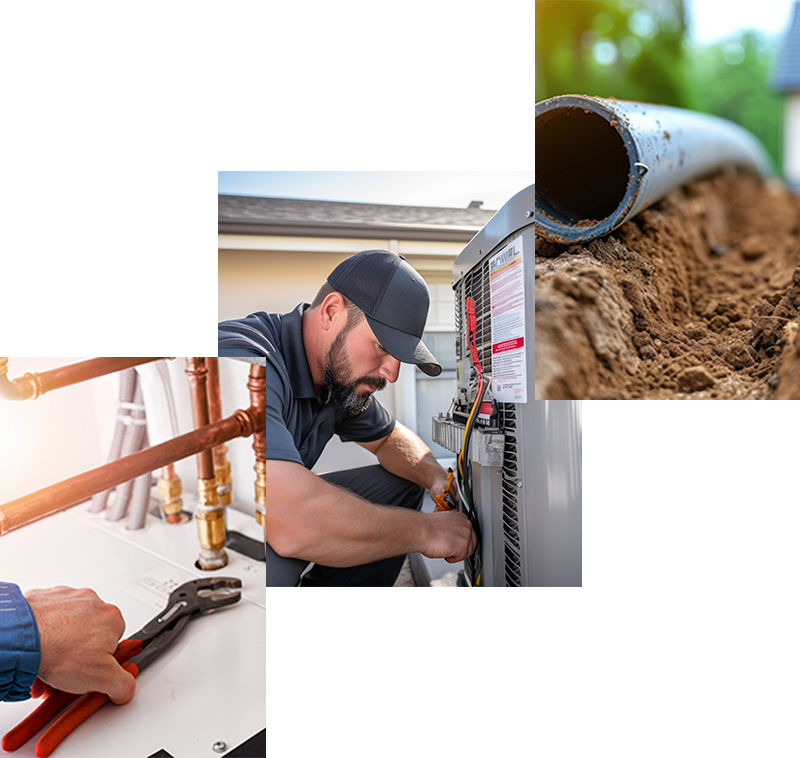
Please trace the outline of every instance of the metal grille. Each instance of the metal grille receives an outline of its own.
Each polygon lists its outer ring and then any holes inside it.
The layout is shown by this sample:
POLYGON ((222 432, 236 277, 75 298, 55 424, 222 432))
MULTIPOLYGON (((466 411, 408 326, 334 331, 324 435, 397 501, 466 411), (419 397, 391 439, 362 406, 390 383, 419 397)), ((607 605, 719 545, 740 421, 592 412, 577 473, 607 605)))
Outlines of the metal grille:
POLYGON ((471 297, 475 300, 477 324, 476 331, 476 342, 481 364, 485 372, 491 372, 491 334, 489 272, 488 260, 468 272, 465 278, 465 292, 467 297, 471 297))
MULTIPOLYGON (((521 478, 518 461, 516 406, 512 403, 500 403, 500 429, 505 435, 505 446, 502 471, 502 519, 505 579, 506 586, 522 586, 519 512, 518 503, 520 490, 517 483, 521 478)), ((462 355, 469 356, 464 310, 466 297, 472 297, 476 304, 476 340, 480 361, 485 372, 491 373, 491 315, 489 267, 487 259, 465 275, 462 290, 461 282, 456 288, 456 323, 461 342, 462 355)))
POLYGON ((505 435, 505 446, 502 472, 503 510, 502 516, 505 556, 506 586, 522 586, 521 573, 518 498, 519 489, 516 482, 521 479, 518 467, 517 427, 515 403, 501 403, 500 407, 501 413, 501 427, 505 435))

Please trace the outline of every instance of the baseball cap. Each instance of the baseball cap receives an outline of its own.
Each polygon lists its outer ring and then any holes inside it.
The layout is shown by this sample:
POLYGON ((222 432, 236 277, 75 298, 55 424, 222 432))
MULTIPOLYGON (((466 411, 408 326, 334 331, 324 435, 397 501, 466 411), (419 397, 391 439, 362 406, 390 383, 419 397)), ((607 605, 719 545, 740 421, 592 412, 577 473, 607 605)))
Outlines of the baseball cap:
POLYGON ((327 280, 332 287, 350 300, 363 311, 374 334, 386 350, 399 361, 416 365, 429 376, 438 376, 443 369, 421 339, 426 322, 429 305, 429 293, 425 281, 402 256, 383 250, 365 250, 347 258, 334 269, 327 280))

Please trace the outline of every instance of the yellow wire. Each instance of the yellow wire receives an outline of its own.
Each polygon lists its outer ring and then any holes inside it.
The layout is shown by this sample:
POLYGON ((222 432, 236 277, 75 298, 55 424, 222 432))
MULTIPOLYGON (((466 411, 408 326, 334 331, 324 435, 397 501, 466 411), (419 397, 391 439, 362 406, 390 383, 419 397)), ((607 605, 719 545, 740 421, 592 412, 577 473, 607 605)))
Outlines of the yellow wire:
POLYGON ((462 480, 464 479, 463 458, 465 454, 467 431, 470 425, 470 423, 478 407, 481 395, 483 379, 481 378, 475 402, 466 424, 464 437, 462 443, 462 449, 459 456, 458 465, 462 480))

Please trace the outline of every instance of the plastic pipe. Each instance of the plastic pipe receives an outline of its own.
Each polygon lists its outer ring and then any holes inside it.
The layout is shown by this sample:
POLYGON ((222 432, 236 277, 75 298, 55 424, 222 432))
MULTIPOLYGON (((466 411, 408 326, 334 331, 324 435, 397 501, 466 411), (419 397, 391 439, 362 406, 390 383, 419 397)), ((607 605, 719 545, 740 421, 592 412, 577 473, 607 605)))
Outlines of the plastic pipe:
POLYGON ((152 476, 151 472, 146 472, 135 479, 131 501, 129 508, 129 515, 128 522, 126 526, 127 530, 134 530, 143 529, 145 522, 150 499, 150 494, 152 482, 152 476))
POLYGON ((535 116, 536 162, 535 226, 537 235, 561 244, 587 241, 607 234, 681 185, 732 165, 749 170, 765 178, 774 174, 772 163, 763 145, 746 129, 721 118, 679 108, 579 95, 563 95, 536 104, 535 116))
MULTIPOLYGON (((141 383, 137 380, 134 397, 131 409, 130 425, 124 437, 121 456, 126 457, 142 449, 144 445, 147 424, 142 396, 141 383)), ((106 515, 108 521, 119 521, 127 514, 135 480, 131 479, 118 486, 114 493, 106 515)))
MULTIPOLYGON (((107 462, 115 461, 122 455, 122 448, 126 433, 130 426, 131 405, 133 401, 137 380, 137 375, 135 369, 131 368, 123 370, 120 375, 119 404, 111 446, 107 462)), ((99 513, 105 509, 111 490, 106 490, 93 496, 91 506, 89 510, 92 513, 99 513)))

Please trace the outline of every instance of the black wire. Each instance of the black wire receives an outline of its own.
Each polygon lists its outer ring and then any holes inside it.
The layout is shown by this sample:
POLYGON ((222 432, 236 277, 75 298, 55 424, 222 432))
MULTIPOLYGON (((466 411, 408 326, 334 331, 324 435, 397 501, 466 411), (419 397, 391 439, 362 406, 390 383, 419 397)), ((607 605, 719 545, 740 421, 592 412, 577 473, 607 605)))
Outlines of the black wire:
POLYGON ((476 555, 480 556, 481 542, 481 532, 476 510, 474 506, 474 495, 472 485, 472 470, 469 464, 469 444, 474 426, 480 410, 480 406, 487 391, 489 385, 484 376, 483 387, 480 396, 476 398, 476 410, 467 426, 464 444, 465 448, 464 453, 465 466, 464 477, 464 484, 467 496, 469 510, 468 514, 476 534, 477 541, 475 552, 467 558, 473 580, 477 579, 473 557, 476 555))

